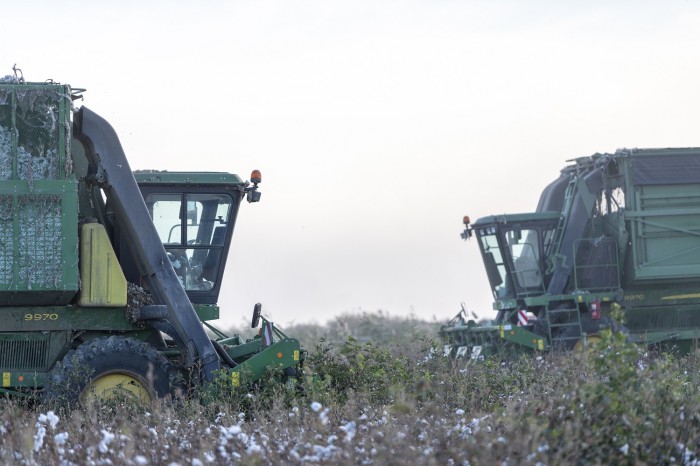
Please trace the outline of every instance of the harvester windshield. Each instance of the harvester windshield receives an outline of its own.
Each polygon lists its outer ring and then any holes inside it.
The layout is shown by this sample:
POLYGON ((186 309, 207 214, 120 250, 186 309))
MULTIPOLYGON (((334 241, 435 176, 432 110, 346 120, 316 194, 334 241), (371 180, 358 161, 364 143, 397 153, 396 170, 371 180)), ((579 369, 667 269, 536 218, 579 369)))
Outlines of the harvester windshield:
MULTIPOLYGON (((527 219, 519 218, 517 222, 508 216, 492 217, 478 220, 474 225, 474 231, 478 239, 489 281, 495 299, 510 299, 542 293, 545 288, 544 278, 545 274, 546 257, 556 225, 555 220, 539 218, 527 219)), ((543 214, 535 214, 537 218, 543 214)))
POLYGON ((221 260, 232 201, 232 197, 226 194, 210 193, 182 194, 152 193, 147 195, 145 201, 151 212, 154 223, 175 271, 186 290, 211 290, 217 279, 218 265, 221 260))
POLYGON ((481 230, 476 230, 488 277, 495 298, 500 298, 513 297, 513 287, 509 285, 509 276, 497 235, 495 225, 481 230))

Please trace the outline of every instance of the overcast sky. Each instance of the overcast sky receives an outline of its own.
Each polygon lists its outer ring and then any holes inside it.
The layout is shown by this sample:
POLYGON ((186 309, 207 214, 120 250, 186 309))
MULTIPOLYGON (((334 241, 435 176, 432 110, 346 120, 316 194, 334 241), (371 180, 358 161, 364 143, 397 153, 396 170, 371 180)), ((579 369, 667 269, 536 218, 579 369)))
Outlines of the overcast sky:
POLYGON ((445 321, 458 311, 460 302, 483 317, 491 316, 491 297, 476 242, 460 240, 461 217, 533 211, 542 188, 556 177, 567 159, 628 147, 700 146, 700 5, 677 1, 395 1, 363 0, 38 2, 30 0, 3 5, 0 38, 0 75, 10 74, 15 62, 29 81, 53 80, 88 89, 83 104, 112 122, 134 169, 234 171, 247 180, 252 169, 262 170, 262 201, 242 206, 220 301, 224 323, 247 322, 255 302, 261 301, 266 314, 278 323, 322 321, 348 311, 377 311, 445 321))

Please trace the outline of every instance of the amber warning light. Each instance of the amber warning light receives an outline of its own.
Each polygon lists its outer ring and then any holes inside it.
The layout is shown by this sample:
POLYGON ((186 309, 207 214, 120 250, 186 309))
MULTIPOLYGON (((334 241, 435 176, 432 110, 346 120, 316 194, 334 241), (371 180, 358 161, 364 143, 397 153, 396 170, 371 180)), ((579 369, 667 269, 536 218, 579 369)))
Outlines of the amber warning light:
POLYGON ((258 185, 261 181, 261 172, 258 170, 253 170, 251 173, 250 180, 253 184, 253 186, 246 186, 247 198, 248 202, 258 202, 260 199, 261 193, 257 191, 258 185))

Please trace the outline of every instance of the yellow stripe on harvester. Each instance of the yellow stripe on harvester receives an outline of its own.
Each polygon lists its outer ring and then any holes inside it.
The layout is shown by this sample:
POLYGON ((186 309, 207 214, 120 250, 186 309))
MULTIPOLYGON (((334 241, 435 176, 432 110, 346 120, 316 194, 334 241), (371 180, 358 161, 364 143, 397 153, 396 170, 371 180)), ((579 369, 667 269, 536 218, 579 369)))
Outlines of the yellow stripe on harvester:
POLYGON ((700 298, 700 293, 694 293, 690 294, 676 295, 662 297, 661 300, 682 299, 687 299, 700 298))
POLYGON ((11 373, 9 372, 3 372, 3 387, 9 387, 11 384, 11 373))

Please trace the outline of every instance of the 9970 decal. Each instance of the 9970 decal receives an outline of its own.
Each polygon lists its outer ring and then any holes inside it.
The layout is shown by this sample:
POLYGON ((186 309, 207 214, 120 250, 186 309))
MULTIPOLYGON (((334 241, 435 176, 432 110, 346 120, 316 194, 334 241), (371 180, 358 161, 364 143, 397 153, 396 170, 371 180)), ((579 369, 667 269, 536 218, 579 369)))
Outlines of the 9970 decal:
POLYGON ((24 321, 45 321, 49 320, 51 321, 55 321, 59 319, 59 313, 29 313, 24 315, 24 321))

